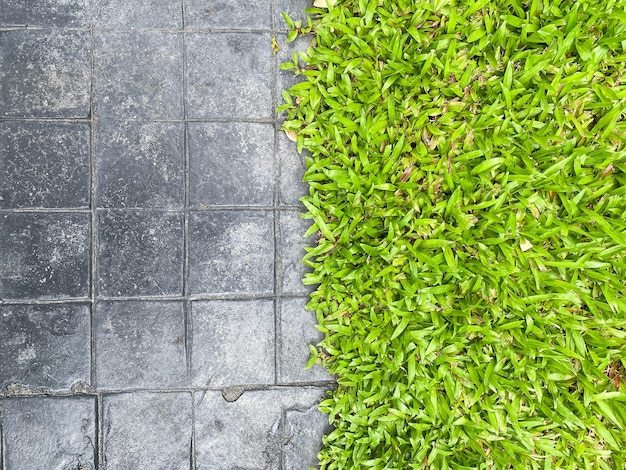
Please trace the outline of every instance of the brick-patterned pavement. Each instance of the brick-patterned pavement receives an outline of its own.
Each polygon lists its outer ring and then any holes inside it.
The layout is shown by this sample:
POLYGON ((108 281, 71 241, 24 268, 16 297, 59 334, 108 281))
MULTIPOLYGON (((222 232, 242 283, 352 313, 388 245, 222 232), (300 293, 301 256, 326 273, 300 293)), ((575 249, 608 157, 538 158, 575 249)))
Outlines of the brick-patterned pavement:
POLYGON ((281 10, 302 18, 311 0, 0 0, 0 461, 2 470, 306 469, 314 464, 328 420, 315 407, 333 381, 321 368, 304 371, 309 345, 319 340, 314 314, 304 309, 309 291, 301 282, 307 220, 300 219, 303 161, 280 130, 280 90, 295 80, 277 67, 307 41, 287 45, 281 10), (271 38, 282 48, 274 55, 271 38))

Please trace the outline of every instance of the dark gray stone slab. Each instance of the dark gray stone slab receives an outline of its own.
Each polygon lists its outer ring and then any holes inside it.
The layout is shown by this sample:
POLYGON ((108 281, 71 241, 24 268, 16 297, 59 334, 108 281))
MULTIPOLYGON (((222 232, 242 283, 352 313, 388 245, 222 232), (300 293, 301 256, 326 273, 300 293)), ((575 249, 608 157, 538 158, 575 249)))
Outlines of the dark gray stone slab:
POLYGON ((270 119, 273 111, 272 96, 272 53, 270 33, 207 33, 205 34, 188 34, 186 42, 187 52, 187 92, 186 101, 188 118, 229 118, 270 119))
POLYGON ((204 28, 217 29, 270 29, 270 0, 249 0, 245 1, 237 0, 185 0, 187 23, 187 27, 193 29, 200 29, 204 28))
POLYGON ((285 133, 281 131, 278 136, 278 143, 277 158, 280 163, 281 174, 279 186, 280 190, 280 203, 284 205, 299 206, 304 207, 299 199, 309 193, 308 183, 302 182, 306 167, 305 162, 305 153, 301 154, 298 153, 296 143, 290 140, 286 137, 285 133))
POLYGON ((195 386, 218 387, 251 384, 273 384, 275 379, 274 322, 274 309, 272 300, 251 300, 247 301, 202 301, 192 303, 192 379, 195 386))
POLYGON ((97 28, 112 29, 133 29, 137 28, 156 29, 177 29, 182 27, 182 7, 180 2, 169 0, 95 0, 93 13, 94 23, 97 28))
POLYGON ((96 310, 96 350, 98 357, 96 365, 96 377, 98 388, 111 389, 140 388, 158 388, 179 387, 188 383, 185 349, 185 319, 182 302, 164 302, 124 301, 122 302, 98 302, 96 310))
POLYGON ((103 117, 161 119, 181 119, 183 113, 182 96, 182 35, 151 32, 140 32, 122 33, 104 32, 96 35, 95 42, 95 66, 98 114, 103 117))
POLYGON ((90 319, 89 306, 81 304, 56 304, 54 305, 10 305, 0 306, 0 350, 2 351, 0 363, 0 390, 12 384, 19 384, 32 389, 45 388, 54 391, 69 391, 73 383, 80 381, 90 383, 90 319))
POLYGON ((0 32, 0 116, 5 117, 68 117, 85 118, 89 116, 90 103, 91 71, 89 55, 90 41, 88 32, 78 31, 46 30, 15 30, 0 32))
POLYGON ((51 123, 47 122, 0 122, 0 208, 50 207, 55 208, 86 208, 89 204, 90 180, 89 147, 89 126, 84 124, 51 123))
POLYGON ((98 212, 98 235, 99 239, 97 263, 98 281, 98 294, 102 296, 182 295, 183 253, 183 220, 182 213, 151 211, 118 211, 108 210, 98 212))
POLYGON ((28 26, 59 27, 75 27, 88 26, 89 22, 89 5, 87 0, 0 0, 0 25, 5 26, 28 25, 28 26))
POLYGON ((253 469, 276 470, 280 469, 280 448, 282 439, 280 395, 275 391, 247 391, 234 402, 227 402, 220 392, 195 393, 195 432, 196 470, 218 470, 253 469))
POLYGON ((307 298, 283 298, 281 302, 279 346, 279 382, 284 383, 301 383, 333 380, 327 371, 317 364, 307 371, 304 368, 310 356, 308 344, 317 345, 323 338, 323 334, 316 328, 317 320, 314 312, 306 310, 307 298))
POLYGON ((273 214, 269 211, 213 211, 192 213, 189 226, 189 286, 191 294, 226 293, 272 293, 274 288, 274 255, 273 214))
POLYGON ((180 387, 188 383, 185 348, 185 322, 182 302, 162 302, 126 301, 104 302, 97 303, 95 332, 97 358, 96 378, 98 389, 154 388, 180 387))
POLYGON ((194 397, 195 407, 195 428, 196 470, 264 469, 275 470, 281 468, 281 447, 284 442, 289 456, 290 469, 307 469, 311 463, 311 449, 321 448, 321 436, 326 429, 323 423, 316 421, 309 424, 311 428, 309 432, 313 441, 304 446, 302 437, 306 431, 301 430, 301 426, 307 426, 300 420, 294 419, 298 411, 307 412, 319 402, 324 392, 318 389, 305 389, 286 388, 262 391, 246 391, 234 402, 225 401, 221 392, 197 392, 194 397), (283 413, 291 418, 282 423, 283 413))
POLYGON ((160 122, 130 122, 106 120, 99 122, 96 145, 98 184, 97 190, 98 206, 113 208, 143 208, 182 209, 184 202, 184 129, 182 123, 160 122))
POLYGON ((45 213, 5 213, 0 216, 0 291, 0 299, 54 299, 72 297, 87 297, 89 292, 89 214, 45 213))
POLYGON ((105 395, 103 399, 103 443, 104 455, 102 469, 107 470, 189 470, 190 466, 190 458, 192 423, 192 399, 190 393, 131 393, 129 394, 105 395))
POLYGON ((315 234, 304 239, 304 235, 311 225, 312 221, 302 218, 300 212, 280 211, 280 218, 281 268, 282 273, 281 278, 281 288, 283 293, 296 294, 308 294, 313 290, 311 286, 302 284, 303 279, 306 273, 311 272, 311 268, 302 262, 302 260, 306 253, 305 246, 312 246, 314 242, 315 234))
POLYGON ((284 440, 285 444, 283 448, 284 456, 284 470, 301 470, 307 468, 319 468, 317 454, 322 449, 322 437, 331 431, 331 427, 328 423, 328 416, 320 412, 316 403, 309 407, 303 406, 296 406, 285 411, 284 440))
POLYGON ((274 161, 273 157, 274 133, 272 124, 219 122, 215 123, 189 123, 190 179, 190 198, 192 206, 231 205, 262 205, 269 206, 273 205, 274 183, 274 161))
POLYGON ((2 429, 4 437, 4 456, 6 469, 17 470, 71 469, 90 470, 95 469, 95 412, 96 408, 95 397, 65 397, 61 398, 45 397, 3 399, 0 403, 2 410, 2 429))

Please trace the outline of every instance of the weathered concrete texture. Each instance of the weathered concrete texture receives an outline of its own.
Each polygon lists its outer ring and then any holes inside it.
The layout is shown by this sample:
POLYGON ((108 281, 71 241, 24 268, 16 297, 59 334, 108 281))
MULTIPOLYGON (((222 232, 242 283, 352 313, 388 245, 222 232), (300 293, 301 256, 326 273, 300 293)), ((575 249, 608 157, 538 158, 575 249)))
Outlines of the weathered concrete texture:
POLYGON ((281 13, 284 12, 294 21, 302 21, 302 24, 306 25, 306 9, 312 8, 312 0, 275 0, 276 4, 274 9, 275 13, 275 24, 277 29, 282 30, 287 30, 288 26, 285 22, 281 13))
POLYGON ((178 213, 151 211, 125 211, 110 210, 98 212, 98 289, 101 296, 123 296, 150 295, 157 296, 182 294, 183 274, 183 216, 178 213))
POLYGON ((332 430, 328 422, 328 417, 322 413, 317 408, 317 402, 308 406, 296 406, 285 411, 285 416, 284 435, 283 440, 284 446, 283 450, 284 470, 299 470, 316 466, 318 462, 317 455, 320 449, 320 444, 324 435, 332 430))
POLYGON ((172 388, 179 388, 188 384, 185 344, 184 314, 182 302, 108 301, 100 301, 96 308, 96 325, 95 330, 97 361, 96 370, 96 382, 99 389, 151 388, 155 389, 172 388))
POLYGON ((208 0, 185 0, 186 10, 187 26, 192 29, 201 29, 205 28, 214 29, 270 29, 270 0, 250 0, 246 1, 220 0, 206 1, 208 0))
POLYGON ((308 298, 286 298, 281 300, 279 329, 280 327, 279 344, 279 382, 284 383, 302 383, 320 381, 329 381, 333 378, 319 365, 315 364, 311 370, 305 370, 304 368, 310 356, 309 344, 315 345, 322 340, 323 334, 316 329, 317 320, 314 313, 305 309, 308 298))
POLYGON ((275 335, 274 320, 274 302, 270 300, 249 300, 247 301, 212 301, 192 303, 192 323, 193 327, 192 350, 192 368, 193 385, 201 387, 218 387, 251 384, 274 384, 274 364, 275 357, 274 342, 275 335))
POLYGON ((170 0, 99 0, 94 3, 93 17, 96 28, 103 29, 138 29, 142 28, 151 29, 178 29, 182 27, 181 3, 170 0))
POLYGON ((272 115, 272 59, 271 37, 269 33, 200 33, 187 35, 186 43, 187 53, 187 117, 194 118, 269 119, 272 115))
POLYGON ((268 211, 212 211, 192 213, 189 228, 190 247, 189 260, 189 288, 193 294, 212 293, 273 293, 274 272, 273 214, 268 211))
POLYGON ((89 25, 89 0, 31 0, 27 1, 21 0, 0 0, 0 24, 10 26, 20 26, 41 27, 45 26, 62 27, 84 27, 89 25))
POLYGON ((189 139, 191 191, 190 200, 192 207, 220 205, 233 206, 233 205, 248 206, 256 205, 269 206, 273 205, 274 187, 274 145, 273 126, 269 124, 245 123, 194 123, 189 123, 189 139))
POLYGON ((88 208, 90 191, 89 126, 85 124, 7 121, 0 123, 0 208, 6 209, 19 208, 88 208))
POLYGON ((0 215, 0 293, 0 299, 55 299, 73 297, 87 297, 89 292, 89 216, 85 214, 6 213, 0 215))
POLYGON ((122 208, 141 208, 182 209, 184 205, 184 127, 182 123, 162 122, 128 122, 116 120, 101 120, 98 127, 96 145, 98 187, 97 202, 99 207, 122 208))
POLYGON ((103 470, 190 470, 191 433, 192 429, 192 393, 127 393, 114 395, 105 395, 103 399, 103 470))
POLYGON ((298 154, 295 144, 287 138, 284 132, 281 132, 278 137, 278 152, 277 154, 280 159, 280 171, 281 175, 280 182, 280 202, 285 205, 289 205, 294 206, 301 205, 300 199, 308 193, 308 185, 303 181, 306 165, 306 158, 305 154, 298 154))
POLYGON ((53 305, 10 305, 0 306, 0 386, 0 391, 13 384, 18 384, 31 389, 45 388, 54 391, 69 391, 74 382, 90 382, 90 323, 89 306, 85 304, 57 304, 53 305))
MULTIPOLYGON (((302 470, 316 465, 316 453, 311 455, 313 446, 301 437, 307 434, 306 427, 312 424, 295 418, 293 413, 299 410, 307 411, 315 407, 324 393, 317 389, 294 389, 286 388, 261 391, 246 391, 234 402, 227 402, 220 392, 199 392, 195 394, 195 410, 196 466, 197 470, 218 470, 253 469, 273 470, 282 468, 282 443, 288 442, 286 456, 291 463, 290 470, 302 470), (283 413, 291 417, 286 434, 283 413)), ((317 436, 311 429, 310 434, 319 443, 320 435, 327 428, 317 422, 317 436)), ((309 414, 319 421, 316 409, 309 414)))
POLYGON ((90 40, 88 32, 56 30, 15 30, 13 31, 0 31, 0 117, 63 117, 86 118, 89 114, 90 105, 89 101, 91 85, 89 51, 90 40))
POLYGON ((163 34, 152 32, 100 32, 95 36, 95 75, 98 113, 101 117, 161 119, 181 119, 183 112, 182 75, 181 71, 182 53, 182 36, 177 34, 163 34))
POLYGON ((281 269, 282 273, 281 288, 283 293, 294 294, 309 294, 312 290, 311 286, 303 285, 304 275, 312 270, 301 261, 306 254, 305 246, 312 246, 315 238, 315 234, 305 239, 304 235, 311 226, 311 220, 303 219, 300 213, 284 211, 280 213, 280 229, 281 269))
POLYGON ((69 469, 88 470, 95 469, 95 445, 96 441, 95 422, 96 403, 94 397, 34 397, 32 398, 7 398, 0 401, 2 413, 2 430, 4 437, 3 456, 7 470, 28 470, 69 469))

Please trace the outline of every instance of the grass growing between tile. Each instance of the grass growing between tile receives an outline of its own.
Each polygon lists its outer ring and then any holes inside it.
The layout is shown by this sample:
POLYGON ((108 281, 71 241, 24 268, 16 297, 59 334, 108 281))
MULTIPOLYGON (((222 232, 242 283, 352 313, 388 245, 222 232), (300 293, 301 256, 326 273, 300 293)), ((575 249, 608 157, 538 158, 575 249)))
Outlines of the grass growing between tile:
POLYGON ((310 300, 325 338, 311 354, 337 376, 339 387, 320 405, 335 426, 319 456, 322 469, 626 469, 626 156, 626 77, 621 76, 626 58, 626 1, 508 0, 341 0, 329 9, 311 9, 316 18, 309 27, 295 24, 291 36, 311 34, 313 47, 284 66, 305 78, 284 94, 285 130, 308 152, 306 177, 311 193, 303 199, 319 239, 305 259, 314 270, 305 281, 319 285, 310 300))

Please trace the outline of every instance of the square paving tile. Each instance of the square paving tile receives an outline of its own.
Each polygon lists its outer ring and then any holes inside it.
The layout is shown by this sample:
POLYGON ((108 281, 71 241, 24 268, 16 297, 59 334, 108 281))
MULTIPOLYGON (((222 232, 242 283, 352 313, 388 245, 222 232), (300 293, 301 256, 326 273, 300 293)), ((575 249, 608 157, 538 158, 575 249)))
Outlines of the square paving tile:
POLYGON ((274 133, 272 124, 242 123, 189 123, 190 179, 190 198, 192 206, 231 205, 262 205, 269 206, 273 205, 274 185, 274 133))
POLYGON ((311 272, 311 268, 301 262, 306 253, 305 246, 312 246, 316 235, 312 235, 307 238, 302 237, 310 227, 313 221, 306 219, 302 219, 300 212, 280 211, 280 247, 281 253, 280 257, 281 261, 281 288, 283 293, 296 294, 308 294, 313 290, 312 286, 303 284, 303 279, 306 273, 311 272))
POLYGON ((299 470, 307 468, 318 468, 318 460, 317 455, 321 449, 323 436, 331 431, 331 427, 328 423, 328 416, 318 410, 317 402, 323 399, 320 392, 319 399, 311 406, 296 406, 285 411, 284 440, 285 444, 283 448, 284 470, 299 470))
POLYGON ((103 468, 110 470, 189 470, 192 426, 192 401, 191 393, 127 393, 129 394, 105 395, 103 399, 103 447, 104 457, 103 468))
POLYGON ((182 27, 182 6, 180 2, 169 0, 95 0, 93 17, 96 28, 115 29, 133 29, 137 28, 156 29, 177 29, 182 27))
POLYGON ((56 304, 54 305, 10 305, 0 306, 0 349, 2 353, 0 364, 0 389, 12 384, 20 384, 33 389, 42 387, 55 391, 69 391, 73 382, 80 381, 90 383, 90 361, 91 353, 89 305, 83 304, 56 304))
POLYGON ((89 204, 90 182, 89 142, 89 125, 78 124, 39 122, 0 122, 0 208, 50 207, 55 208, 86 208, 89 204))
POLYGON ((0 299, 55 299, 73 297, 87 297, 89 293, 89 260, 90 256, 89 227, 89 214, 39 213, 5 213, 0 216, 0 290, 0 299))
POLYGON ((57 27, 75 27, 88 26, 89 22, 89 0, 0 0, 0 25, 7 26, 19 25, 57 27))
POLYGON ((99 207, 118 208, 139 208, 183 209, 184 201, 184 128, 182 123, 162 122, 132 122, 105 120, 99 123, 96 146, 98 183, 97 196, 99 207))
POLYGON ((183 257, 183 218, 182 213, 151 211, 111 211, 98 211, 98 292, 99 296, 182 295, 183 257))
POLYGON ((62 117, 87 118, 90 110, 91 67, 90 62, 90 41, 88 31, 38 30, 15 30, 13 31, 0 31, 0 117, 62 117))
POLYGON ((273 293, 274 285, 274 252, 273 213, 269 211, 211 211, 191 213, 189 228, 189 286, 191 294, 240 293, 273 293))
POLYGON ((274 346, 274 308, 272 300, 251 300, 247 301, 202 301, 192 303, 192 376, 194 386, 213 387, 252 384, 273 384, 275 379, 274 364, 275 355, 274 346))
POLYGON ((270 0, 249 0, 245 1, 237 0, 185 0, 187 23, 187 27, 193 29, 211 28, 212 29, 270 29, 270 0))
POLYGON ((227 118, 270 119, 273 111, 272 94, 272 53, 270 33, 199 33, 187 35, 186 45, 187 49, 187 113, 189 118, 227 118))
POLYGON ((311 388, 285 388, 261 391, 245 391, 235 402, 229 402, 224 399, 221 392, 198 392, 194 393, 195 415, 196 470, 219 470, 252 469, 277 470, 281 467, 281 445, 285 444, 284 448, 290 470, 302 470, 316 464, 317 460, 311 456, 322 447, 321 436, 328 427, 319 419, 311 409, 316 407, 323 395, 322 390, 311 388), (315 417, 315 421, 306 423, 298 413, 311 417, 315 417), (282 423, 283 412, 287 419, 282 423), (305 442, 308 437, 311 441, 305 442))
POLYGON ((151 32, 136 32, 124 33, 105 32, 95 35, 95 67, 98 114, 102 117, 159 119, 181 119, 183 111, 182 35, 151 32))
POLYGON ((227 402, 220 392, 209 391, 195 394, 195 432, 196 470, 218 470, 253 469, 276 470, 280 469, 280 448, 282 440, 280 395, 275 391, 247 391, 234 402, 227 402))
POLYGON ((304 207, 300 201, 300 198, 309 193, 308 183, 302 181, 306 169, 305 158, 306 153, 299 154, 297 151, 296 143, 288 139, 283 131, 280 131, 278 135, 278 143, 277 158, 280 163, 280 180, 279 184, 280 192, 280 203, 284 205, 304 207))
POLYGON ((305 366, 310 356, 308 345, 317 345, 323 338, 323 334, 316 328, 317 320, 314 312, 305 309, 308 298, 281 298, 279 348, 279 379, 281 383, 301 383, 332 380, 331 376, 318 363, 309 370, 305 370, 305 366))
POLYGON ((94 447, 96 442, 95 421, 95 397, 34 397, 32 398, 11 398, 1 400, 2 414, 1 422, 4 439, 3 455, 6 469, 16 470, 53 469, 95 469, 94 447))
POLYGON ((97 303, 95 331, 97 359, 96 380, 99 389, 156 388, 180 387, 188 384, 185 347, 185 320, 182 302, 110 301, 97 303))

